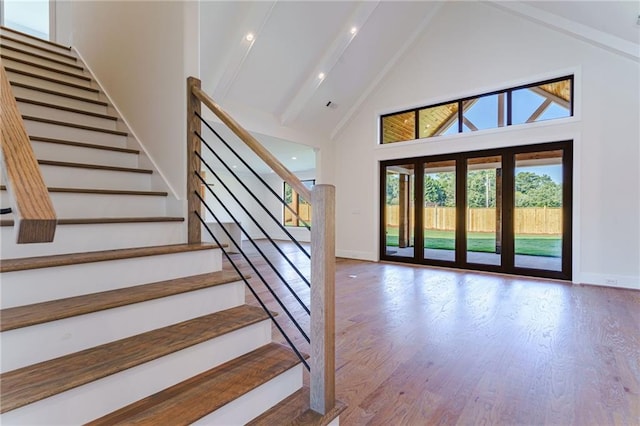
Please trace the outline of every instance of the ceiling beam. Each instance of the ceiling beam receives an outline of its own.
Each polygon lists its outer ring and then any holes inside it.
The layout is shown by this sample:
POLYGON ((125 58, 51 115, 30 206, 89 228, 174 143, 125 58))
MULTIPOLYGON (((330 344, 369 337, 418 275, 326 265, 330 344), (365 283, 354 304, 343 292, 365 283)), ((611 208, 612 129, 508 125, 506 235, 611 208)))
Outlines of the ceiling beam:
POLYGON ((238 77, 244 62, 248 56, 255 42, 259 37, 275 6, 278 1, 267 1, 265 2, 256 2, 251 5, 241 25, 239 25, 233 37, 229 43, 231 47, 225 61, 224 70, 218 80, 212 87, 215 87, 211 97, 221 104, 238 77), (249 31, 254 35, 253 40, 249 41, 244 38, 249 31))
POLYGON ((560 97, 541 88, 536 86, 532 87, 529 87, 529 90, 547 99, 556 103, 562 107, 570 110, 570 102, 560 97))
POLYGON ((531 123, 536 121, 547 109, 551 104, 552 100, 548 98, 544 100, 544 101, 531 115, 526 121, 526 123, 531 123))
POLYGON ((406 40, 404 44, 397 50, 394 55, 371 83, 346 113, 331 133, 330 139, 334 140, 360 109, 361 106, 364 102, 379 85, 384 78, 396 65, 399 60, 403 57, 405 53, 414 43, 440 9, 445 2, 438 2, 425 16, 406 40))
POLYGON ((637 44, 577 22, 537 8, 515 1, 511 2, 507 2, 500 0, 490 0, 486 3, 495 7, 519 16, 547 27, 597 46, 640 62, 640 52, 639 45, 637 44))
POLYGON ((323 79, 318 78, 319 73, 324 73, 326 78, 339 60, 358 33, 366 23, 373 12, 379 5, 379 1, 369 1, 358 3, 353 12, 345 22, 343 26, 331 44, 324 52, 320 59, 315 65, 311 73, 302 85, 297 91, 288 101, 279 116, 282 125, 287 125, 296 119, 304 107, 314 94, 322 83, 323 79), (357 32, 352 35, 351 30, 354 26, 357 32))

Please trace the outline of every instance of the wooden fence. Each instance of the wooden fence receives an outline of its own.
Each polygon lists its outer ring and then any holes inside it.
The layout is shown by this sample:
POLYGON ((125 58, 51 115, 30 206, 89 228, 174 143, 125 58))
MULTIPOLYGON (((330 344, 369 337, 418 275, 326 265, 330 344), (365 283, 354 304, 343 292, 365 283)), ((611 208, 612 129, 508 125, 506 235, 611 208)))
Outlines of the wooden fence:
MULTIPOLYGON (((299 218, 304 221, 309 225, 311 225, 311 206, 308 204, 299 203, 298 210, 299 218)), ((304 226, 303 223, 299 221, 289 209, 284 208, 284 221, 286 226, 304 226)))
MULTIPOLYGON (((562 208, 533 207, 531 208, 515 208, 514 214, 515 234, 562 234, 562 208)), ((455 230, 455 207, 425 207, 423 221, 425 229, 438 230, 455 230)), ((496 232, 496 213, 495 208, 469 208, 467 218, 467 227, 469 232, 496 232)), ((399 226, 399 205, 386 205, 387 213, 386 221, 388 226, 399 226)), ((411 221, 413 224, 414 217, 413 210, 411 210, 411 221)))

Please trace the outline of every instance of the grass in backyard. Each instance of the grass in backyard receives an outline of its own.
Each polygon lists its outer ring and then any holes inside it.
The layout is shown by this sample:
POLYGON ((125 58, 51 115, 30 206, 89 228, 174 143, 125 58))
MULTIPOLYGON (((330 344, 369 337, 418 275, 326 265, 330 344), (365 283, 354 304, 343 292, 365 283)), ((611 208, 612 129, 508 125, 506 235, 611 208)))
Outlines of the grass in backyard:
MULTIPOLYGON (((561 257, 561 240, 560 236, 554 235, 517 235, 515 242, 515 250, 516 254, 552 257, 561 257)), ((455 242, 454 235, 454 231, 425 230, 425 248, 432 249, 449 250, 453 250, 455 242)), ((469 233, 467 244, 469 251, 476 252, 487 252, 491 253, 495 252, 495 233, 469 233)), ((398 235, 397 228, 387 227, 387 246, 398 246, 397 241, 398 235)))

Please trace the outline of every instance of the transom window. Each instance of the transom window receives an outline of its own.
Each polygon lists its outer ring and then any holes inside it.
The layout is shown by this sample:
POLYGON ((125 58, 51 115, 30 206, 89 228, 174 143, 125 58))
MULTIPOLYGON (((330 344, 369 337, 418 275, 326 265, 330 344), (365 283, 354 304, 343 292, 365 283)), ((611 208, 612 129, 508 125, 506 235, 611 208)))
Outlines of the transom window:
POLYGON ((381 115, 380 136, 380 143, 385 144, 459 133, 466 133, 513 125, 530 123, 573 116, 573 75, 559 78, 466 98, 389 114, 381 115))

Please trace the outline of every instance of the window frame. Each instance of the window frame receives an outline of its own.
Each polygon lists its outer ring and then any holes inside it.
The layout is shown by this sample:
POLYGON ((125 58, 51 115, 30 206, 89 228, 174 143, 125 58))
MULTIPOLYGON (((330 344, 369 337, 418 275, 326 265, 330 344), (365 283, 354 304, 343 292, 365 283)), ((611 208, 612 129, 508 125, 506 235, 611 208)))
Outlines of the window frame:
MULTIPOLYGON (((458 130, 456 134, 476 132, 465 132, 463 128, 464 112, 463 103, 472 100, 484 97, 503 94, 506 98, 506 122, 503 127, 508 127, 512 126, 513 109, 512 92, 515 91, 568 80, 570 89, 569 104, 569 113, 568 117, 574 117, 575 75, 573 74, 563 76, 559 77, 488 92, 433 104, 425 105, 385 114, 379 115, 379 145, 387 145, 421 139, 429 139, 434 137, 443 136, 441 134, 420 138, 420 127, 419 112, 425 109, 434 108, 455 103, 458 104, 457 116, 458 126, 458 130), (415 122, 413 139, 400 140, 384 142, 385 129, 384 120, 395 115, 412 113, 415 122)), ((497 126, 485 130, 489 130, 501 127, 497 126)), ((518 125, 530 123, 519 123, 518 125)))
POLYGON ((468 151, 379 161, 379 232, 378 253, 380 261, 387 261, 492 272, 572 281, 573 251, 573 166, 574 139, 553 142, 468 151), (424 257, 424 234, 421 209, 424 204, 424 198, 418 195, 414 204, 414 241, 421 242, 413 248, 413 256, 387 255, 386 231, 386 168, 401 165, 412 164, 415 171, 415 194, 424 194, 424 164, 431 162, 452 161, 456 164, 455 194, 456 200, 456 215, 455 260, 441 260, 424 257), (562 183, 562 227, 561 270, 540 269, 515 265, 515 231, 514 227, 516 155, 520 154, 554 150, 562 150, 562 183), (467 160, 486 156, 501 156, 502 168, 501 219, 500 223, 501 241, 500 265, 473 263, 467 259, 466 231, 467 227, 466 209, 467 205, 467 160))

